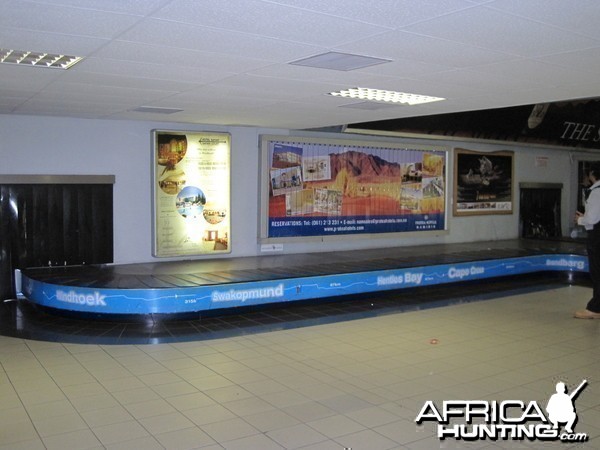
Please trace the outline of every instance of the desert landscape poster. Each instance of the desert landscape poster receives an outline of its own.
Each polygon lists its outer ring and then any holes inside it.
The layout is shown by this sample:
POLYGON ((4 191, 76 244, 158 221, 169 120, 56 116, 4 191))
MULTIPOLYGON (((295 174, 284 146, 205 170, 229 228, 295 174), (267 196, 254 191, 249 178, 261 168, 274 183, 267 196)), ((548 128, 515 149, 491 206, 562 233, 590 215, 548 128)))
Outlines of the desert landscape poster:
POLYGON ((445 230, 446 180, 446 151, 433 148, 398 148, 382 145, 348 145, 326 140, 315 142, 289 142, 282 140, 268 142, 267 162, 269 167, 268 206, 268 237, 289 237, 441 230, 445 230))

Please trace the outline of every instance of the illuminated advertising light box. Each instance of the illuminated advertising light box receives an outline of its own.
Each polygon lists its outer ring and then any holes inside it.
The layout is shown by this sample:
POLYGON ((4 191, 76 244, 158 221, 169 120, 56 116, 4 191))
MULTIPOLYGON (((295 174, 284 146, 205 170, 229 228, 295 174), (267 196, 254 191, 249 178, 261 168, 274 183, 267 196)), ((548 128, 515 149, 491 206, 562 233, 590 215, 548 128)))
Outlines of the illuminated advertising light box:
POLYGON ((440 233, 446 231, 446 170, 447 150, 432 146, 401 145, 385 142, 348 141, 333 139, 317 139, 280 136, 261 136, 261 237, 263 242, 275 239, 313 239, 328 236, 351 237, 385 233, 428 232, 440 233))
POLYGON ((159 257, 189 256, 230 252, 230 235, 231 221, 230 198, 230 135, 224 133, 166 131, 153 130, 153 238, 153 255, 159 257))

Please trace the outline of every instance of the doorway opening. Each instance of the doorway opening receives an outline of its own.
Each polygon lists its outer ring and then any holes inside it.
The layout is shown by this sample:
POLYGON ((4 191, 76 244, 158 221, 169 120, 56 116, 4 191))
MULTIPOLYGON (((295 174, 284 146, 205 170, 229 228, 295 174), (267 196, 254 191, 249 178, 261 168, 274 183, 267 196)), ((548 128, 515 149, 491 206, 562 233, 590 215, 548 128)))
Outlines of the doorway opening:
POLYGON ((520 183, 520 216, 519 220, 520 234, 521 238, 537 238, 542 239, 562 237, 561 220, 561 197, 563 184, 558 183, 520 183))

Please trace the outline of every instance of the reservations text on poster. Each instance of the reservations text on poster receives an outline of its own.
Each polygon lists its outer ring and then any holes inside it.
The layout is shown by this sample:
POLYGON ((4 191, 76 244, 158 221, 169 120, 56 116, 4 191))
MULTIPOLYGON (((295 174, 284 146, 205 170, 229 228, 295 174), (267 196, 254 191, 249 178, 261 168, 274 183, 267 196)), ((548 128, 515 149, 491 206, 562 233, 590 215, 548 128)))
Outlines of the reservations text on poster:
POLYGON ((154 203, 154 256, 165 257, 230 252, 230 135, 222 133, 177 132, 172 131, 154 131, 154 175, 153 179, 154 203))
POLYGON ((304 140, 268 139, 263 138, 263 154, 267 157, 268 175, 268 203, 267 238, 304 237, 445 230, 445 217, 446 193, 445 184, 446 152, 435 148, 398 148, 385 145, 342 144, 336 141, 320 140, 313 142, 304 140))

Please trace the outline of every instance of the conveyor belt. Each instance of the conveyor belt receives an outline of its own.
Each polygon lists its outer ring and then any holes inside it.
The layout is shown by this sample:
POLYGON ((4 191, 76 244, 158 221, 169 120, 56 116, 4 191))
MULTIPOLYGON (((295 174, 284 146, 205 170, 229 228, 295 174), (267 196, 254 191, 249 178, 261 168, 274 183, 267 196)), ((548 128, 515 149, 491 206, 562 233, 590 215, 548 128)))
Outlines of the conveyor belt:
POLYGON ((27 269, 22 272, 24 283, 23 292, 32 302, 51 308, 106 314, 180 313, 265 303, 282 302, 453 282, 548 270, 587 270, 584 245, 575 242, 527 240, 512 240, 476 243, 435 245, 303 254, 183 261, 115 265, 48 267, 27 269), (553 261, 545 261, 545 254, 555 257, 553 261))

